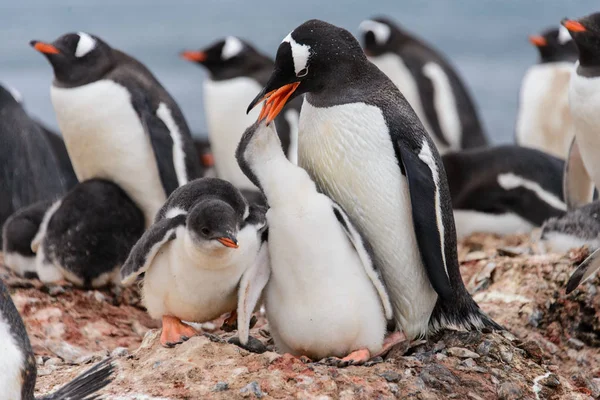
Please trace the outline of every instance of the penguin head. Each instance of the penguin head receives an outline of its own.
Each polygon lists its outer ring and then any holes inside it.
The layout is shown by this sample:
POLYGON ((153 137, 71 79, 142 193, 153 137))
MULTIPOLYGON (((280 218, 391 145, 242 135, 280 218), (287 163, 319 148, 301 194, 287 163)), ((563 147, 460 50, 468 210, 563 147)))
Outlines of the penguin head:
POLYGON ((113 67, 114 63, 113 51, 111 47, 99 38, 93 35, 82 32, 77 33, 70 33, 63 35, 51 43, 47 43, 35 40, 30 42, 32 47, 46 56, 54 71, 55 79, 55 83, 66 85, 80 85, 92 82, 97 80, 113 67))
POLYGON ((600 66, 600 13, 596 13, 576 20, 568 19, 564 19, 560 22, 569 32, 579 51, 579 60, 581 66, 600 66))
POLYGON ((375 57, 395 50, 412 37, 405 33, 393 22, 389 19, 384 17, 375 18, 363 21, 359 26, 362 36, 363 48, 366 54, 371 57, 375 57))
POLYGON ((180 56, 189 61, 194 62, 206 68, 213 79, 229 79, 241 76, 247 75, 256 69, 262 68, 266 64, 272 64, 272 60, 258 52, 255 48, 248 43, 234 36, 229 36, 214 43, 203 49, 195 51, 183 51, 180 56))
POLYGON ((538 49, 540 56, 540 63, 556 62, 561 61, 576 61, 578 54, 577 48, 571 37, 568 29, 561 25, 558 29, 554 28, 548 29, 543 32, 539 35, 533 35, 529 36, 529 41, 538 49))
POLYGON ((237 235, 242 217, 229 203, 217 198, 211 197, 200 201, 193 207, 186 220, 187 229, 197 246, 208 250, 227 248, 238 248, 237 235))
POLYGON ((320 20, 313 19, 302 24, 285 37, 279 47, 277 52, 274 69, 266 85, 251 103, 248 108, 248 112, 261 101, 267 99, 271 103, 270 112, 264 117, 268 124, 278 115, 287 102, 304 93, 317 93, 354 80, 359 76, 361 71, 360 67, 361 63, 368 64, 367 59, 358 42, 347 30, 320 20))

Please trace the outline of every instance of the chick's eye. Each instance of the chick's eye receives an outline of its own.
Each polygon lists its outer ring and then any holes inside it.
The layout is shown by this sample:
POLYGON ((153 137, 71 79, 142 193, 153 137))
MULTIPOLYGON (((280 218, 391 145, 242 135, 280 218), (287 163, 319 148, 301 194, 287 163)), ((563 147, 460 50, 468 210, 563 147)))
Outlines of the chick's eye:
POLYGON ((201 229, 201 233, 205 235, 208 235, 210 232, 211 231, 207 228, 205 227, 201 229))
POLYGON ((296 74, 298 78, 299 77, 303 77, 307 75, 308 73, 308 68, 306 67, 301 70, 296 74))

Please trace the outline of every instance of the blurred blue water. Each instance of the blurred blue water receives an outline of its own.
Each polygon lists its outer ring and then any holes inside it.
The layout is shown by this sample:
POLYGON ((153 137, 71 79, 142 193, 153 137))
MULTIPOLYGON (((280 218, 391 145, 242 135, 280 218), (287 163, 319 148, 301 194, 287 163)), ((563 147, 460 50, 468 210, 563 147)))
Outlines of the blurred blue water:
POLYGON ((205 133, 201 84, 206 74, 197 67, 180 59, 177 54, 183 49, 202 47, 224 35, 237 35, 251 41, 272 56, 283 37, 296 26, 310 18, 318 18, 344 27, 356 34, 359 22, 369 17, 382 14, 390 16, 443 51, 459 70, 474 96, 493 142, 512 142, 518 92, 523 73, 537 58, 537 53, 527 41, 527 35, 557 24, 564 16, 577 17, 596 11, 599 3, 588 0, 454 0, 403 1, 393 0, 345 1, 308 0, 296 1, 260 1, 226 0, 197 1, 175 0, 162 1, 144 0, 121 1, 111 0, 46 0, 28 1, 0 0, 0 80, 16 88, 23 94, 28 110, 53 127, 57 126, 49 97, 49 87, 52 77, 51 69, 44 58, 30 48, 28 42, 32 39, 51 41, 63 33, 71 31, 86 31, 98 35, 115 47, 123 50, 145 63, 177 100, 195 134, 205 133))

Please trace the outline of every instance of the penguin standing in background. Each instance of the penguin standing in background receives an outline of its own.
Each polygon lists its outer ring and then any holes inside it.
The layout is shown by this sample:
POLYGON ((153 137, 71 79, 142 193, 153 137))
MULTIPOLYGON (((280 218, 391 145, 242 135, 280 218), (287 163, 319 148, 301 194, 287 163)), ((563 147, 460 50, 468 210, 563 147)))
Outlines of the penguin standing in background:
POLYGON ((21 98, 14 90, 10 90, 0 85, 0 135, 2 142, 0 149, 0 180, 2 188, 0 192, 0 225, 4 224, 8 217, 21 208, 40 201, 55 200, 67 191, 68 182, 63 176, 59 163, 50 143, 39 125, 27 115, 20 102, 21 98))
POLYGON ((474 103, 459 75, 446 59, 437 51, 413 35, 401 29, 393 22, 385 17, 362 21, 359 28, 362 33, 363 47, 370 61, 386 74, 399 89, 416 113, 441 154, 447 151, 486 146, 488 142, 474 103))
POLYGON ((530 36, 529 40, 538 49, 540 56, 539 63, 529 68, 523 78, 519 98, 519 108, 516 127, 516 141, 519 145, 535 148, 561 158, 566 158, 574 133, 574 128, 568 100, 569 83, 574 63, 578 56, 577 48, 565 26, 558 29, 548 29, 541 35, 530 36))
POLYGON ((64 141, 60 135, 47 127, 45 125, 38 121, 38 126, 42 129, 54 152, 55 157, 56 157, 61 170, 63 179, 66 184, 66 189, 68 190, 75 186, 78 182, 77 178, 70 160, 64 141))
POLYGON ((442 161, 432 141, 413 110, 397 88, 384 73, 367 59, 356 39, 346 30, 319 20, 310 20, 293 30, 279 46, 274 70, 267 84, 250 105, 249 110, 263 100, 273 103, 266 120, 267 124, 274 119, 287 101, 305 93, 299 124, 299 165, 305 169, 321 191, 342 207, 373 248, 374 260, 380 271, 392 304, 396 324, 410 340, 446 328, 461 329, 502 328, 483 313, 466 290, 460 274, 451 199, 442 161))
MULTIPOLYGON (((204 80, 204 102, 210 142, 212 148, 217 176, 230 182, 239 188, 256 190, 255 186, 249 181, 239 168, 235 158, 235 152, 240 139, 245 129, 255 121, 258 115, 258 110, 246 115, 246 109, 248 104, 267 82, 274 63, 269 57, 260 53, 250 44, 236 37, 229 36, 200 51, 184 51, 182 57, 205 67, 209 73, 209 79, 204 80)), ((299 99, 287 105, 276 122, 283 148, 290 160, 295 163, 297 159, 297 141, 298 119, 301 103, 299 99)))
POLYGON ((457 234, 459 238, 478 232, 485 232, 503 235, 530 232, 535 226, 540 226, 549 218, 562 216, 566 211, 566 206, 563 201, 562 178, 565 163, 560 159, 538 150, 512 145, 501 146, 445 153, 442 157, 451 195, 457 234))
POLYGON ((168 195, 177 187, 199 176, 201 171, 188 126, 177 104, 146 67, 135 59, 120 51, 112 48, 100 38, 83 32, 64 34, 51 44, 32 40, 31 45, 46 56, 54 71, 55 78, 51 87, 51 98, 73 167, 80 181, 95 178, 111 180, 121 187, 141 209, 148 227, 168 195))
MULTIPOLYGON (((2 357, 0 357, 0 394, 2 399, 19 400, 35 400, 34 394, 37 375, 37 369, 35 357, 23 321, 16 308, 4 283, 0 279, 0 342, 2 346, 2 357)), ((98 398, 91 395, 111 383, 114 366, 109 358, 92 367, 52 394, 38 398, 42 400, 64 400, 68 399, 89 400, 98 398)))
POLYGON ((136 243, 121 270, 124 285, 133 283, 139 275, 144 274, 142 292, 143 302, 151 318, 162 319, 163 328, 160 341, 163 346, 170 347, 183 341, 196 334, 195 329, 181 320, 200 323, 210 321, 232 310, 237 310, 239 329, 243 344, 247 343, 249 324, 253 309, 248 308, 250 304, 256 304, 258 298, 248 297, 248 286, 251 281, 262 287, 268 278, 268 250, 263 244, 263 232, 266 228, 264 209, 248 203, 238 189, 228 182, 217 178, 202 178, 191 182, 175 190, 158 213, 155 222, 136 243))

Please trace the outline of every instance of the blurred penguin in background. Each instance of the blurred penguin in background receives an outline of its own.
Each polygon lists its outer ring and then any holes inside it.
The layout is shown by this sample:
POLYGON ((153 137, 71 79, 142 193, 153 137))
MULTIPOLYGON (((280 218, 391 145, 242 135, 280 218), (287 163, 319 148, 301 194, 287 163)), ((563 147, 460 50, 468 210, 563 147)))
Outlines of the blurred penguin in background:
POLYGON ((574 130, 568 97, 571 72, 578 57, 578 50, 569 33, 565 27, 558 28, 549 29, 538 35, 533 35, 529 37, 530 42, 538 49, 540 57, 539 62, 528 69, 523 79, 519 97, 519 107, 516 126, 516 144, 538 149, 565 160, 574 134, 574 130))

